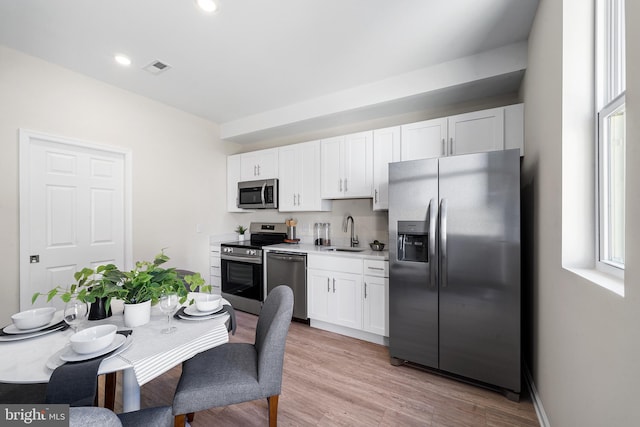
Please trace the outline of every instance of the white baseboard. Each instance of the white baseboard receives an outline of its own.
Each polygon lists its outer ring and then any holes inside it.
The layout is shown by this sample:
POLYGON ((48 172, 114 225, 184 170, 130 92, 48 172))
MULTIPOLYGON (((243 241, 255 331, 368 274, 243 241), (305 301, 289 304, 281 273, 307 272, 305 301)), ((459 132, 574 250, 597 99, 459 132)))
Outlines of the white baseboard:
POLYGON ((543 407, 542 402, 536 388, 532 377, 527 365, 523 363, 523 371, 525 379, 525 382, 531 397, 541 427, 551 427, 548 419, 543 407))
POLYGON ((310 326, 316 328, 362 340, 386 346, 388 347, 388 337, 382 336, 364 331, 341 326, 318 320, 310 319, 310 326))

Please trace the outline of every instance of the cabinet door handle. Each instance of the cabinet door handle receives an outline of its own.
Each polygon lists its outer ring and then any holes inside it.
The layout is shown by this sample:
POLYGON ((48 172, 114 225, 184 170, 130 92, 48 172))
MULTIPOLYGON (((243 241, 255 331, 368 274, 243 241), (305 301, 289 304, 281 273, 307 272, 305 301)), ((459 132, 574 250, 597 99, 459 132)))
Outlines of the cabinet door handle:
POLYGON ((330 279, 331 278, 327 277, 327 292, 330 292, 330 279))
POLYGON ((293 205, 296 206, 296 196, 294 192, 293 197, 293 205))
POLYGON ((365 281, 364 286, 364 297, 366 300, 367 296, 367 284, 365 281))
POLYGON ((254 176, 258 175, 257 174, 257 169, 255 164, 254 166, 254 176))
POLYGON ((335 278, 333 278, 333 293, 335 293, 335 278))
POLYGON ((344 181, 344 192, 346 193, 348 191, 347 182, 347 178, 345 178, 344 181))
POLYGON ((342 180, 341 178, 339 181, 339 192, 342 192, 343 191, 342 180))
POLYGON ((453 148, 454 144, 454 141, 452 137, 450 139, 450 155, 453 155, 454 147, 453 148))
POLYGON ((298 193, 297 196, 297 205, 300 206, 300 193, 298 193))
POLYGON ((376 270, 383 271, 384 269, 385 268, 381 268, 368 266, 367 268, 371 270, 376 270))
POLYGON ((374 191, 374 203, 378 203, 378 191, 376 188, 374 191))
POLYGON ((258 171, 257 175, 260 176, 260 165, 257 165, 257 173, 258 171))
POLYGON ((442 140, 442 154, 443 156, 446 155, 446 141, 444 137, 442 140))

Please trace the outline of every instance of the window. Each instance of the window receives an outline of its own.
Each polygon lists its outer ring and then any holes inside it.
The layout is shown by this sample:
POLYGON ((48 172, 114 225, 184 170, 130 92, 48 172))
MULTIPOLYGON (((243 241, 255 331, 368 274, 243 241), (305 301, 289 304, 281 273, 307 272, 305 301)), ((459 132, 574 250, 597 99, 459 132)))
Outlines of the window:
POLYGON ((624 270, 625 260, 625 122, 625 41, 624 0, 597 0, 597 13, 598 21, 596 67, 597 72, 598 174, 598 268, 606 271, 620 273, 624 270))

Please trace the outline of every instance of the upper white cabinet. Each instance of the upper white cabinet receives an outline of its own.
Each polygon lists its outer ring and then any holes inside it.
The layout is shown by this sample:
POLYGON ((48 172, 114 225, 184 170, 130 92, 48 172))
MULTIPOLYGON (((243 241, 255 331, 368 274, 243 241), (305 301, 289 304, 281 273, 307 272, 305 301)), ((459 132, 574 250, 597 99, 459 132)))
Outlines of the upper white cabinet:
POLYGON ((448 117, 449 155, 466 154, 480 152, 495 151, 504 149, 504 108, 493 108, 495 109, 484 110, 448 117))
POLYGON ((241 154, 241 181, 247 181, 265 179, 278 178, 278 149, 276 148, 250 152, 241 154))
POLYGON ((441 118, 403 125, 401 128, 402 137, 401 148, 401 160, 404 161, 445 156, 447 153, 447 118, 441 118))
POLYGON ((321 145, 321 196, 326 199, 372 197, 373 165, 373 131, 359 133, 322 140, 321 145))
POLYGON ((320 140, 280 147, 278 152, 279 166, 279 211, 327 211, 331 209, 331 201, 321 199, 320 148, 320 140))
POLYGON ((500 150, 519 147, 523 156, 523 103, 509 106, 478 111, 437 119, 403 125, 401 139, 401 161, 500 150))
POLYGON ((400 161, 400 152, 401 144, 400 140, 401 130, 399 126, 375 130, 373 134, 373 142, 374 146, 373 155, 373 210, 388 209, 388 163, 400 161))

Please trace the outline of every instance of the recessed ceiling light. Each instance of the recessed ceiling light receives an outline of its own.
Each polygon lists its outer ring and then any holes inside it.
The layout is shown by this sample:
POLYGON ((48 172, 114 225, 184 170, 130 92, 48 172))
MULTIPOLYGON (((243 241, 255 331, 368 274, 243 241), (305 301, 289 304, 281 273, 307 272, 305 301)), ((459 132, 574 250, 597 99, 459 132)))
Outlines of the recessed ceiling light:
POLYGON ((217 4, 213 1, 215 0, 196 0, 197 5, 204 11, 208 13, 212 13, 216 11, 217 9, 217 4))
POLYGON ((131 59, 124 55, 120 54, 116 54, 114 58, 117 63, 123 66, 127 66, 131 65, 131 59))

